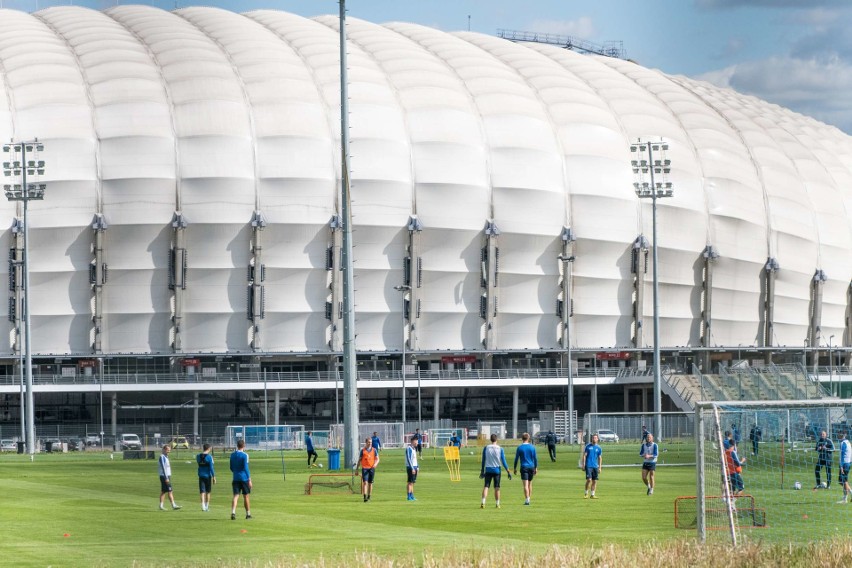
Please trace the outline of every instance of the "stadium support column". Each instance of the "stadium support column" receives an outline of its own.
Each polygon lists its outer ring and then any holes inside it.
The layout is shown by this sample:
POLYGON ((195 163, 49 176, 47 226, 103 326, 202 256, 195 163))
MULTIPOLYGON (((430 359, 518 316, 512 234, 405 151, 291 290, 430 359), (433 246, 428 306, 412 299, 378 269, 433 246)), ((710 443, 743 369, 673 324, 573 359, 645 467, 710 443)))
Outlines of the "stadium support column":
POLYGON ((325 311, 326 318, 329 322, 330 328, 328 346, 332 353, 329 360, 330 368, 337 368, 340 364, 337 353, 342 352, 342 330, 343 326, 342 293, 342 253, 343 221, 339 215, 334 215, 329 222, 329 227, 331 238, 331 244, 326 252, 327 285, 329 290, 326 302, 325 311))
MULTIPOLYGON (((645 278, 647 273, 648 263, 647 259, 650 246, 648 241, 644 235, 639 235, 633 242, 631 254, 631 271, 634 275, 634 280, 633 284, 634 290, 633 314, 634 324, 634 347, 641 350, 644 346, 643 319, 644 321, 644 298, 645 278)), ((637 359, 641 357, 641 352, 637 350, 636 355, 637 359)))
POLYGON ((433 398, 433 418, 436 428, 440 418, 440 395, 439 388, 435 387, 433 398))
POLYGON ((280 425, 280 390, 277 388, 274 392, 274 424, 276 427, 280 425))
POLYGON ((342 290, 343 302, 343 365, 344 387, 344 458, 347 468, 355 468, 359 443, 358 425, 359 421, 357 386, 357 364, 355 343, 354 292, 354 270, 349 157, 348 77, 346 43, 346 13, 345 0, 339 0, 340 68, 341 162, 341 187, 340 204, 343 226, 342 249, 342 260, 343 282, 342 290))
POLYGON ((409 319, 408 309, 410 305, 405 296, 411 291, 411 286, 406 284, 402 285, 394 286, 395 290, 401 292, 401 354, 401 365, 400 369, 401 373, 401 420, 403 425, 404 432, 406 428, 406 411, 407 407, 406 388, 406 362, 407 322, 409 319))
POLYGON ((111 435, 113 439, 113 448, 118 451, 117 426, 117 412, 118 406, 117 397, 117 393, 113 391, 111 398, 111 435))
POLYGON ((405 273, 406 283, 409 287, 408 295, 409 299, 409 305, 406 311, 408 318, 408 347, 411 352, 413 364, 417 373, 417 403, 418 411, 417 416, 418 426, 423 432, 422 417, 422 404, 421 381, 416 368, 416 352, 418 348, 417 333, 420 314, 420 303, 419 290, 422 285, 422 258, 420 254, 421 248, 421 232, 424 227, 416 215, 411 215, 407 226, 409 233, 408 253, 406 259, 405 273))
POLYGON ((262 349, 260 321, 265 318, 265 291, 263 283, 265 279, 265 267, 262 254, 262 232, 267 223, 260 211, 255 211, 251 219, 251 223, 253 235, 252 240, 252 257, 248 268, 247 309, 247 314, 251 324, 249 332, 251 349, 256 352, 262 349))
POLYGON ((571 286, 572 282, 572 270, 575 257, 573 253, 573 249, 576 238, 571 228, 564 227, 561 236, 562 244, 562 252, 557 258, 560 263, 561 275, 561 293, 559 314, 561 318, 562 328, 562 334, 560 339, 564 357, 561 364, 562 368, 567 368, 568 378, 566 405, 568 412, 568 434, 569 444, 573 444, 576 429, 573 423, 574 407, 574 387, 571 336, 571 319, 573 315, 571 286))
POLYGON ((811 322, 809 332, 809 337, 812 354, 812 363, 814 375, 816 375, 819 356, 819 350, 821 339, 821 318, 824 283, 827 281, 827 275, 823 270, 817 269, 812 279, 812 287, 811 322))
POLYGON ((513 439, 518 439, 518 421, 519 399, 519 388, 514 386, 512 393, 512 433, 513 439))
POLYGON ((485 369, 491 369, 493 365, 493 356, 492 352, 495 348, 494 335, 494 326, 498 308, 497 295, 496 290, 498 285, 499 263, 499 249, 497 241, 501 231, 492 220, 488 220, 485 229, 485 245, 481 251, 481 286, 483 290, 480 300, 480 316, 484 321, 484 330, 482 342, 486 352, 484 363, 485 369))
POLYGON ((169 287, 173 292, 174 303, 172 317, 173 324, 172 331, 172 347, 175 352, 180 352, 182 348, 181 338, 184 292, 186 288, 186 274, 187 266, 185 242, 185 230, 188 225, 187 221, 180 212, 175 212, 171 223, 173 230, 173 244, 170 256, 170 275, 169 287))
POLYGON ((850 352, 847 347, 852 346, 852 283, 851 281, 847 289, 847 303, 845 321, 845 332, 843 336, 842 345, 845 347, 842 361, 844 366, 850 366, 850 352))
POLYGON ((194 440, 198 440, 199 434, 199 394, 197 390, 193 394, 193 434, 194 440))
POLYGON ((713 267, 719 254, 712 245, 707 245, 702 253, 703 261, 702 288, 702 302, 700 338, 701 346, 706 349, 702 354, 702 366, 705 373, 710 372, 710 353, 708 349, 712 343, 712 310, 713 288, 713 267))
MULTIPOLYGON (((775 282, 777 273, 780 268, 778 261, 774 257, 769 257, 764 267, 765 281, 765 291, 764 314, 765 323, 764 330, 764 346, 769 347, 773 345, 773 339, 775 335, 774 328, 774 314, 775 282)), ((765 353, 765 363, 771 363, 771 353, 768 349, 765 353)))
POLYGON ((94 307, 93 312, 92 348, 94 353, 98 354, 102 353, 103 290, 103 288, 107 281, 107 265, 105 261, 104 247, 105 233, 108 226, 103 214, 95 214, 92 224, 92 228, 94 232, 94 257, 90 266, 89 280, 93 290, 94 307))

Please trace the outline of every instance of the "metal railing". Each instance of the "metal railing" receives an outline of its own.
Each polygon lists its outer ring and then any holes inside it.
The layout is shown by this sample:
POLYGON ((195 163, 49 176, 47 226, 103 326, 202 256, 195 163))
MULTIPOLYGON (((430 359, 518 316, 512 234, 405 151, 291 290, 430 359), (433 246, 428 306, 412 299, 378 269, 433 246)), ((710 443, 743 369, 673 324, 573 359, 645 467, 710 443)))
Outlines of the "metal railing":
MULTIPOLYGON (((334 371, 302 372, 279 372, 248 371, 242 372, 188 375, 183 373, 109 373, 101 377, 94 375, 88 376, 84 375, 66 376, 54 374, 33 374, 33 382, 37 385, 105 385, 215 383, 305 382, 309 383, 343 381, 342 373, 334 371)), ((519 369, 415 371, 406 373, 406 381, 427 380, 496 380, 519 379, 563 379, 567 382, 568 368, 550 369, 519 369)), ((653 369, 615 368, 576 369, 574 378, 594 378, 653 377, 653 369)), ((402 379, 401 370, 359 371, 356 376, 359 381, 396 381, 402 379)), ((0 375, 0 385, 20 385, 20 375, 0 375)))

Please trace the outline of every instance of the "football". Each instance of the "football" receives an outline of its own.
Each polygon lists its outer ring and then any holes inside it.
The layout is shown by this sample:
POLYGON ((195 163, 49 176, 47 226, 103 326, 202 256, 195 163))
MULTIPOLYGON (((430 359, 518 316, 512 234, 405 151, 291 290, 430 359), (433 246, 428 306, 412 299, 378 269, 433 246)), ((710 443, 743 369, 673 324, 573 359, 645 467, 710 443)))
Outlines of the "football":
POLYGON ((319 463, 318 466, 319 468, 323 468, 323 464, 321 463, 319 463))
POLYGON ((802 489, 802 485, 801 482, 797 481, 795 482, 794 483, 794 489, 796 490, 800 490, 802 489))

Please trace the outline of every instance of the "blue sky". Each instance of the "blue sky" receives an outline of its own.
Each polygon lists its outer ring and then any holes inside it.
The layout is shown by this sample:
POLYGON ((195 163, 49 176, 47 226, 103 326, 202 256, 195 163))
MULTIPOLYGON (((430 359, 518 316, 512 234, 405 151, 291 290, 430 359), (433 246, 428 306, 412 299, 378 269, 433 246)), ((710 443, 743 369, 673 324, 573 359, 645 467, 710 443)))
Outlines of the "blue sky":
MULTIPOLYGON (((467 30, 470 15, 470 30, 493 35, 498 28, 566 34, 598 43, 621 40, 629 57, 644 66, 702 79, 771 101, 836 126, 852 135, 852 9, 852 0, 423 0, 347 0, 348 15, 377 23, 392 21, 414 22, 447 31, 467 30)), ((338 12, 337 0, 208 0, 199 4, 217 6, 238 12, 262 8, 285 10, 307 17, 338 12)), ((53 5, 72 3, 99 9, 115 5, 102 0, 0 0, 4 7, 29 11, 53 5)), ((146 3, 169 9, 193 4, 185 0, 152 0, 146 3)))

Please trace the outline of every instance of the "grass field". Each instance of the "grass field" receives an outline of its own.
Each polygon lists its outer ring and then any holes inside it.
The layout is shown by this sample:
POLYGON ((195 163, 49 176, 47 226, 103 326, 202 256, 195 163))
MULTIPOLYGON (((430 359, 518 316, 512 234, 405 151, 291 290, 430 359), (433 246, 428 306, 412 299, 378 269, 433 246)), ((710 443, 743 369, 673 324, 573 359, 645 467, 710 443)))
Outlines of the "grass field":
MULTIPOLYGON (((304 495, 304 486, 309 475, 301 452, 285 452, 286 476, 284 480, 280 453, 251 452, 253 520, 230 520, 230 477, 225 454, 216 454, 219 483, 214 488, 210 512, 200 511, 194 453, 185 450, 172 452, 173 482, 176 498, 183 510, 158 511, 159 480, 155 461, 111 459, 108 454, 90 452, 77 454, 38 454, 32 463, 28 456, 0 455, 0 487, 4 496, 4 538, 0 542, 0 564, 20 566, 96 566, 221 565, 286 562, 343 561, 357 554, 396 558, 451 554, 484 554, 496 550, 511 550, 518 554, 544 555, 553 545, 598 546, 614 542, 629 547, 651 540, 694 539, 694 533, 673 528, 673 500, 678 495, 695 495, 693 467, 659 468, 656 495, 647 497, 638 468, 603 468, 597 500, 583 500, 584 475, 577 467, 577 453, 561 447, 557 463, 551 463, 540 446, 541 470, 534 483, 532 507, 524 507, 521 480, 503 481, 502 509, 495 509, 492 493, 485 510, 480 509, 479 451, 462 450, 462 482, 451 483, 445 463, 424 451, 415 502, 405 501, 405 477, 402 450, 383 451, 371 503, 363 503, 359 495, 304 495)), ((515 451, 507 446, 507 459, 511 460, 515 451)), ((319 460, 328 465, 324 451, 319 460)))
MULTIPOLYGON (((306 468, 303 452, 285 452, 286 481, 279 452, 251 452, 253 520, 230 520, 230 478, 226 454, 216 453, 219 484, 215 486, 210 512, 200 511, 193 451, 172 451, 173 483, 180 511, 159 511, 157 467, 154 460, 124 460, 108 453, 38 454, 32 463, 27 455, 0 454, 0 488, 4 496, 0 566, 323 566, 525 566, 575 565, 718 566, 835 565, 834 560, 852 557, 852 545, 848 544, 852 506, 835 504, 841 495, 835 484, 830 491, 811 491, 814 452, 785 452, 784 483, 782 488, 780 445, 762 444, 760 459, 751 458, 745 470, 746 492, 756 497, 756 506, 766 508, 769 528, 740 531, 746 547, 731 551, 724 531, 708 532, 709 546, 697 546, 694 530, 674 529, 673 510, 675 497, 695 494, 695 467, 659 467, 656 495, 646 496, 639 467, 606 467, 610 464, 635 462, 639 447, 634 443, 604 444, 604 464, 596 501, 583 499, 584 476, 577 466, 580 447, 559 446, 558 462, 552 463, 539 445, 540 472, 534 483, 532 507, 524 507, 521 480, 503 478, 502 509, 494 508, 493 489, 485 510, 480 509, 479 448, 462 450, 462 482, 452 483, 444 460, 425 449, 414 502, 406 502, 402 449, 383 452, 371 503, 363 503, 358 494, 304 495, 309 474, 328 471, 306 468), (792 491, 793 480, 802 481, 806 491, 792 491)), ((660 460, 682 464, 694 451, 692 444, 672 445, 660 460)), ((507 459, 511 462, 515 447, 506 445, 507 459)), ((327 466, 327 455, 320 451, 320 461, 327 466)))

